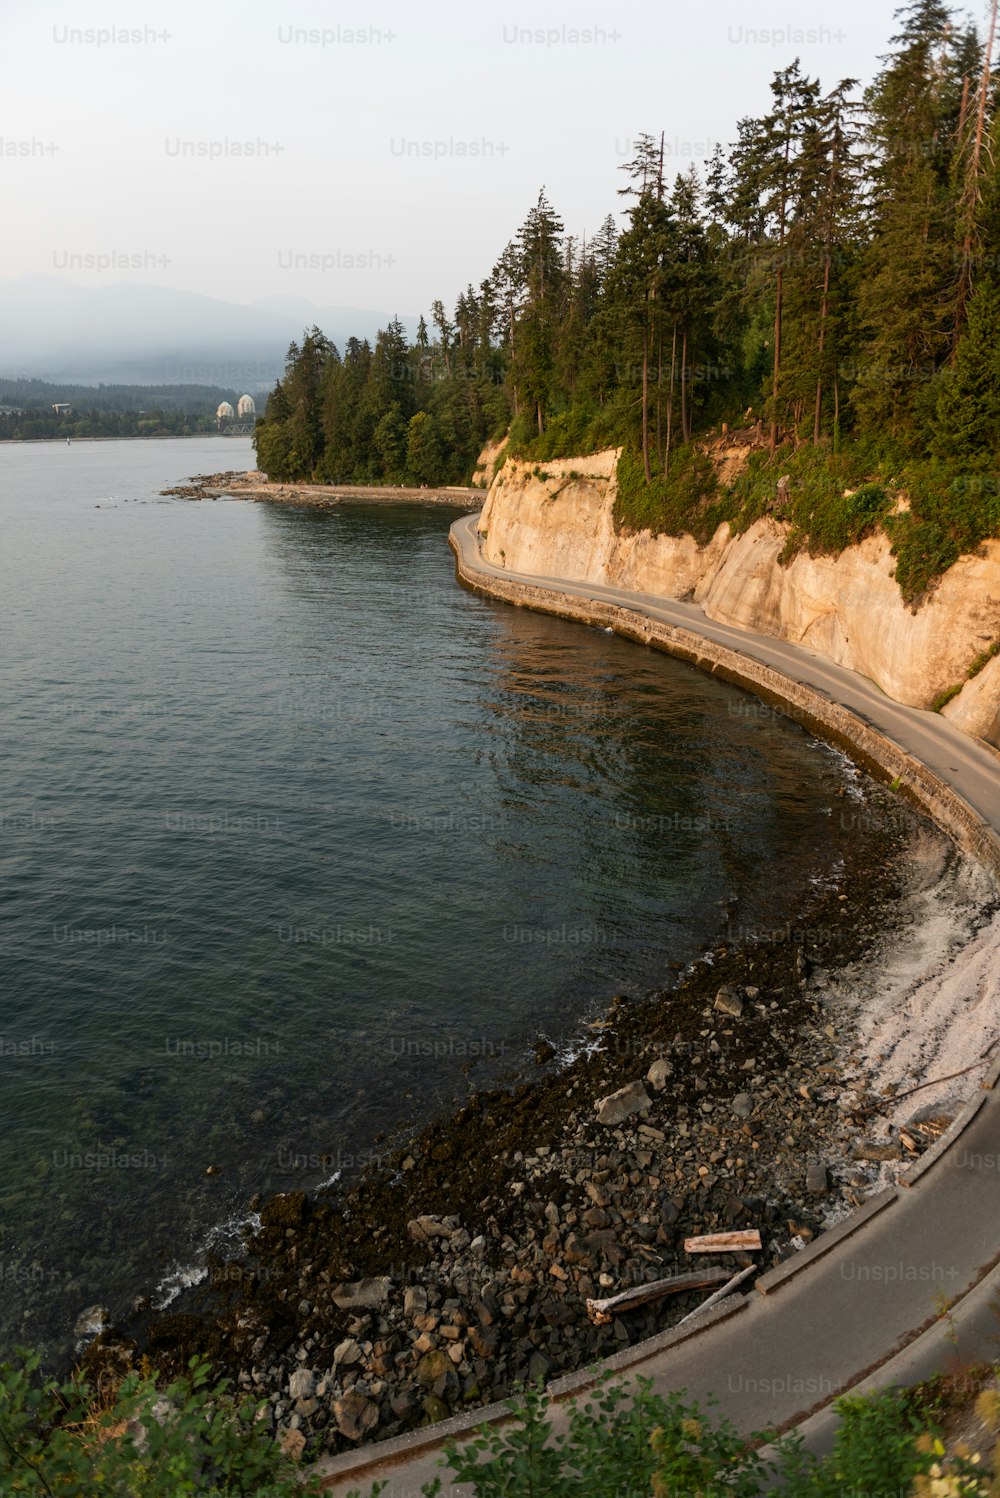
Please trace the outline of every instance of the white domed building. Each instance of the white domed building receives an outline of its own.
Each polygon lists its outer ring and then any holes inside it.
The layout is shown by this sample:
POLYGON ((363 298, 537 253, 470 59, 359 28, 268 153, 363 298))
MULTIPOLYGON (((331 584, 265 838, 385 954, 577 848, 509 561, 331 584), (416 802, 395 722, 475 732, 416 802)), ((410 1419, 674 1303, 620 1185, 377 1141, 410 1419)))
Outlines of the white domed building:
POLYGON ((221 428, 225 422, 233 420, 235 414, 233 406, 227 401, 224 401, 218 406, 216 414, 217 427, 221 428))
POLYGON ((255 402, 249 394, 244 393, 239 399, 237 407, 237 414, 241 420, 252 419, 255 417, 255 402))

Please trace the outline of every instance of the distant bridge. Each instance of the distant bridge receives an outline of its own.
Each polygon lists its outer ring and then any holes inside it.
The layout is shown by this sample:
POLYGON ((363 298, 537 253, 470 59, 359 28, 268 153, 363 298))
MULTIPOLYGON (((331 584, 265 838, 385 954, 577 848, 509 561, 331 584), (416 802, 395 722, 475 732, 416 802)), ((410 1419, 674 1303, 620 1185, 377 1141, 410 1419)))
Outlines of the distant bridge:
POLYGON ((256 425, 252 422, 248 423, 234 423, 226 425, 220 429, 220 434, 227 437, 241 437, 252 436, 256 425))

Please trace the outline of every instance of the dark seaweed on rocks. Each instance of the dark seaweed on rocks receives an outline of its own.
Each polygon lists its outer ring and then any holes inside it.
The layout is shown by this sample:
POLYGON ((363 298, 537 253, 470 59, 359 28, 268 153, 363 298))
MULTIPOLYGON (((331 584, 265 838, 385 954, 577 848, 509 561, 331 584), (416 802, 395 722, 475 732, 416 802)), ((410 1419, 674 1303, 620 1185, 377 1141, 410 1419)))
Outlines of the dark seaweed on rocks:
MULTIPOLYGON (((260 1226, 241 1261, 214 1262, 200 1305, 98 1338, 86 1355, 89 1365, 126 1362, 141 1348, 164 1373, 175 1373, 197 1351, 266 1404, 268 1427, 307 1458, 389 1436, 507 1396, 518 1384, 568 1373, 669 1326, 702 1301, 701 1292, 660 1301, 597 1328, 587 1317, 586 1301, 689 1268, 683 1238, 713 1230, 758 1227, 764 1242, 762 1268, 794 1251, 820 1229, 823 1211, 861 1200, 867 1180, 849 1160, 861 1129, 842 1102, 840 1055, 847 1017, 824 1007, 824 972, 860 961, 893 922, 908 839, 907 820, 896 801, 883 829, 857 841, 834 887, 818 889, 800 910, 788 912, 788 936, 717 947, 667 991, 638 1002, 618 998, 572 1062, 559 1064, 549 1044, 539 1044, 533 1074, 510 1087, 482 1091, 340 1187, 312 1197, 299 1190, 258 1203, 260 1226), (639 1109, 615 1123, 601 1123, 594 1104, 620 1088, 640 1081, 639 1109)), ((874 802, 889 804, 888 792, 872 790, 874 802)))

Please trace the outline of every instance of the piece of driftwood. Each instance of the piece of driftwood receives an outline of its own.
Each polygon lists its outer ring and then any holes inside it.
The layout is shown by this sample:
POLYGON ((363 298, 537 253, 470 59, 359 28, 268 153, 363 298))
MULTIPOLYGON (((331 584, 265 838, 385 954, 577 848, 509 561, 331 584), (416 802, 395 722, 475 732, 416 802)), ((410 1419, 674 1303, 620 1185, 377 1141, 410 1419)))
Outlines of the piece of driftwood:
POLYGON ((757 1269, 757 1265, 750 1265, 737 1273, 724 1285, 693 1311, 683 1318, 677 1323, 678 1327, 701 1315, 723 1300, 752 1273, 757 1269))
POLYGON ((699 1272, 678 1275, 643 1285, 639 1285, 608 1298, 587 1300, 587 1312, 593 1323, 598 1326, 610 1323, 617 1314, 637 1308, 652 1301, 670 1295, 717 1284, 726 1279, 728 1270, 720 1268, 707 1268, 699 1272))
POLYGON ((759 1230, 740 1230, 685 1239, 684 1248, 687 1253, 710 1253, 748 1251, 759 1251, 762 1246, 759 1230))

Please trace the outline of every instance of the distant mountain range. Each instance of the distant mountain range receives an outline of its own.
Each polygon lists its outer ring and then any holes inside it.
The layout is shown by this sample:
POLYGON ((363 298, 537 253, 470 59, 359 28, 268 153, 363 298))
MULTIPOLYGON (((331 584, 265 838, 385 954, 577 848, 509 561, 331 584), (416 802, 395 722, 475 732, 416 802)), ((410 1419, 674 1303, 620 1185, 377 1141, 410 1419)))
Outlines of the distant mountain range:
MULTIPOLYGON (((257 392, 271 385, 283 369, 288 344, 314 323, 341 349, 350 336, 372 340, 394 313, 340 306, 322 307, 293 296, 271 296, 246 305, 178 290, 128 282, 90 289, 54 276, 34 274, 0 282, 0 375, 29 377, 82 384, 104 382, 214 385, 257 392)), ((416 331, 417 317, 400 316, 410 336, 416 331)))

